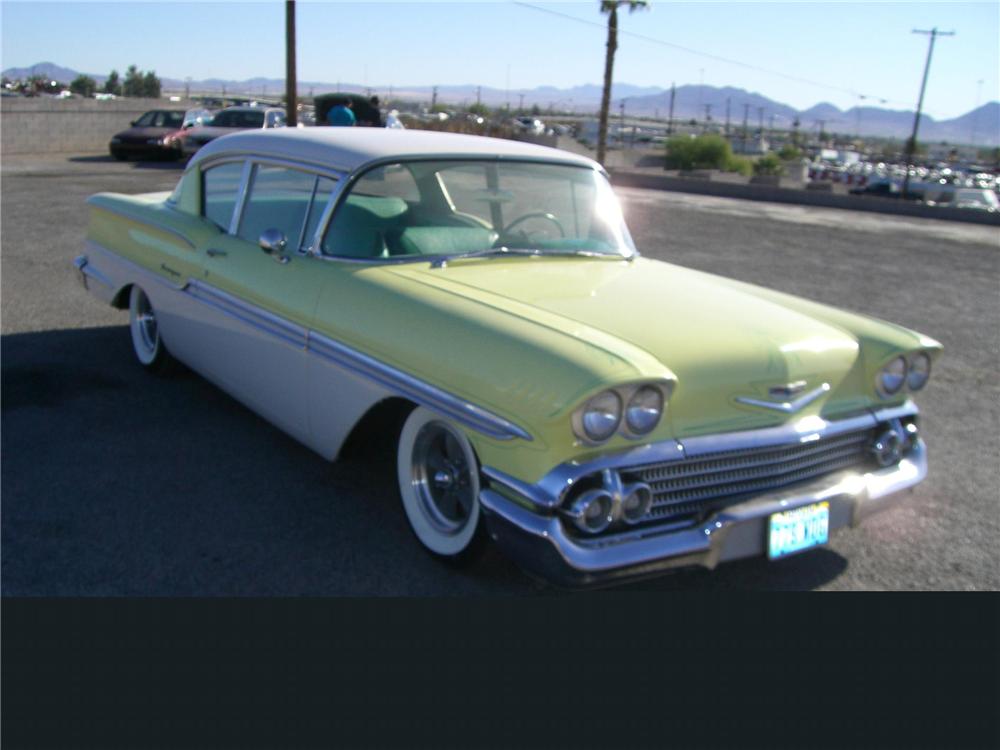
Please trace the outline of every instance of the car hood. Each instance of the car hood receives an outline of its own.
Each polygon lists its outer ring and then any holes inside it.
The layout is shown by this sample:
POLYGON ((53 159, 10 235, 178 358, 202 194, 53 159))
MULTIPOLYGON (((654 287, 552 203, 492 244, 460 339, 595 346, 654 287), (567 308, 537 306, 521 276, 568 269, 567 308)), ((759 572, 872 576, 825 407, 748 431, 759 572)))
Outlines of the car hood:
MULTIPOLYGON (((853 331, 849 322, 867 320, 817 305, 810 309, 769 298, 769 291, 653 260, 533 258, 465 259, 437 269, 411 263, 392 267, 392 272, 452 295, 459 295, 523 319, 525 326, 541 325, 600 346, 615 356, 632 361, 642 373, 655 376, 647 361, 653 358, 677 378, 668 413, 670 429, 676 437, 769 426, 788 420, 790 413, 736 401, 740 397, 780 403, 791 399, 771 390, 795 383, 800 395, 819 390, 816 399, 795 412, 793 417, 851 411, 870 405, 875 393, 862 365, 862 342, 872 337, 871 325, 853 331), (827 312, 841 316, 832 320, 827 312)), ((914 334, 879 322, 873 336, 885 331, 877 357, 905 345, 915 346, 914 334)))
POLYGON ((200 126, 202 127, 193 128, 187 131, 188 137, 201 142, 207 142, 214 139, 229 134, 249 130, 254 130, 258 128, 230 127, 200 126))

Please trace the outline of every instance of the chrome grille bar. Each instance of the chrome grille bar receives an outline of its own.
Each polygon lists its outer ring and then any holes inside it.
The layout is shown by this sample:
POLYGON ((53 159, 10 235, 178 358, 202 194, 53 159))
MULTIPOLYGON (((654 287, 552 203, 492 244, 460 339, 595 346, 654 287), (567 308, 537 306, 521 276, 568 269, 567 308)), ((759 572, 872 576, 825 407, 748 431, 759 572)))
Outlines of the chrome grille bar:
POLYGON ((622 469, 621 473, 628 477, 635 477, 649 484, 654 493, 653 506, 642 522, 676 520, 686 517, 696 520, 708 507, 717 507, 753 494, 775 489, 867 463, 869 459, 870 430, 861 430, 800 444, 720 452, 692 459, 622 469))

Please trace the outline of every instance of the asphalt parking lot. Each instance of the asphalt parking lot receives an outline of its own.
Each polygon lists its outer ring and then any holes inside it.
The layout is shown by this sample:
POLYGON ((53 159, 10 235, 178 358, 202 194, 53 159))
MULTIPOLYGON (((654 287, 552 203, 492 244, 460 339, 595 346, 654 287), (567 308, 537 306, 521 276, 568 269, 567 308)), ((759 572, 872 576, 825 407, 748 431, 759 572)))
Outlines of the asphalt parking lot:
MULTIPOLYGON (((146 375, 132 360, 124 313, 104 307, 78 285, 70 262, 83 248, 87 196, 100 191, 141 192, 172 189, 181 169, 174 163, 118 163, 105 156, 4 156, 2 168, 2 300, 2 401, 2 583, 4 595, 391 595, 524 593, 544 590, 492 549, 472 568, 457 571, 426 556, 408 531, 387 466, 372 455, 329 464, 191 373, 166 381, 146 375)), ((747 560, 708 571, 684 571, 624 587, 652 591, 687 589, 963 590, 1000 588, 1000 239, 997 228, 623 188, 620 193, 636 243, 645 255, 775 288, 899 323, 943 341, 946 351, 919 401, 930 454, 930 475, 899 508, 834 537, 829 547, 774 563, 747 560)))

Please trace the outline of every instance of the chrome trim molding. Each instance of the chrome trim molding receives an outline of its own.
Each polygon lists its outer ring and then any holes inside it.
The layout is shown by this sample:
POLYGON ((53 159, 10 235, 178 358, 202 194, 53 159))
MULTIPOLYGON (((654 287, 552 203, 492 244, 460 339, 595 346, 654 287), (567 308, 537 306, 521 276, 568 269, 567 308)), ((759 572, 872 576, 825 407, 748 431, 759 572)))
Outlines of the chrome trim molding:
POLYGON ((77 270, 79 279, 84 289, 89 289, 88 281, 93 280, 114 291, 114 283, 104 274, 90 264, 88 257, 85 255, 81 255, 74 258, 73 265, 77 270))
POLYGON ((306 349, 308 340, 308 332, 306 328, 260 308, 249 304, 234 296, 197 280, 191 280, 188 285, 187 293, 195 299, 260 330, 298 348, 306 349))
POLYGON ((312 162, 303 161, 282 157, 263 156, 258 152, 244 151, 240 150, 217 154, 202 158, 190 166, 203 170, 229 162, 249 160, 261 164, 287 167, 331 178, 335 180, 342 180, 348 175, 347 171, 312 162))
POLYGON ((531 441, 533 436, 521 427, 497 415, 352 348, 314 331, 309 331, 308 346, 309 351, 337 365, 376 382, 391 391, 445 415, 470 428, 491 437, 503 440, 518 438, 531 441))
POLYGON ((791 401, 776 402, 741 396, 736 397, 735 401, 744 404, 773 410, 790 414, 797 412, 830 390, 830 383, 822 383, 819 387, 791 401))
POLYGON ((151 220, 146 216, 139 217, 126 211, 99 204, 93 201, 93 195, 85 201, 95 209, 100 210, 134 221, 171 235, 182 241, 191 249, 195 249, 195 245, 189 238, 179 231, 167 226, 151 220))
POLYGON ((917 484, 927 475, 926 446, 918 440, 909 454, 895 466, 865 473, 842 471, 809 484, 755 498, 719 511, 699 525, 678 529, 651 528, 587 543, 568 536, 558 515, 537 515, 489 488, 481 490, 480 499, 488 529, 495 541, 520 564, 552 580, 573 585, 594 583, 615 578, 634 577, 676 567, 701 566, 712 569, 721 562, 766 554, 767 522, 771 514, 826 500, 830 505, 830 530, 857 525, 867 517, 891 507, 900 497, 900 492, 917 484))
POLYGON ((897 407, 872 411, 835 421, 827 421, 818 416, 804 417, 794 422, 769 428, 662 441, 639 446, 621 452, 603 455, 589 460, 571 461, 556 466, 536 483, 530 484, 514 478, 495 468, 485 466, 481 469, 487 477, 504 485, 533 504, 543 512, 561 505, 566 493, 582 478, 602 472, 606 469, 627 468, 703 456, 731 451, 807 443, 849 432, 872 428, 882 422, 919 414, 916 406, 911 400, 897 407))
MULTIPOLYGON (((237 236, 242 218, 244 207, 246 203, 252 180, 255 168, 255 163, 248 159, 243 162, 240 181, 232 214, 230 218, 230 224, 227 233, 233 236, 237 236)), ((204 180, 201 187, 204 193, 204 180)), ((203 207, 204 205, 204 194, 203 196, 203 207)))

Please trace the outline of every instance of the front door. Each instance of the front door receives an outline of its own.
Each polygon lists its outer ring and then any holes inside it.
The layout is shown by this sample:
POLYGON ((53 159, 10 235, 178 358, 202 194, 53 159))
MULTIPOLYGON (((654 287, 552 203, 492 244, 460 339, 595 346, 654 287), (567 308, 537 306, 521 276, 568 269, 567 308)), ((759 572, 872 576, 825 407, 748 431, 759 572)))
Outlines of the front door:
MULTIPOLYGON (((201 275, 188 289, 201 304, 204 324, 202 342, 206 375, 254 410, 303 442, 310 443, 306 370, 306 340, 327 269, 325 261, 299 252, 334 186, 333 180, 285 167, 258 165, 249 168, 249 190, 238 221, 197 248, 204 261, 201 275), (285 247, 266 252, 258 242, 265 230, 276 231, 285 239, 285 247)), ((206 207, 211 195, 206 190, 206 207)))

